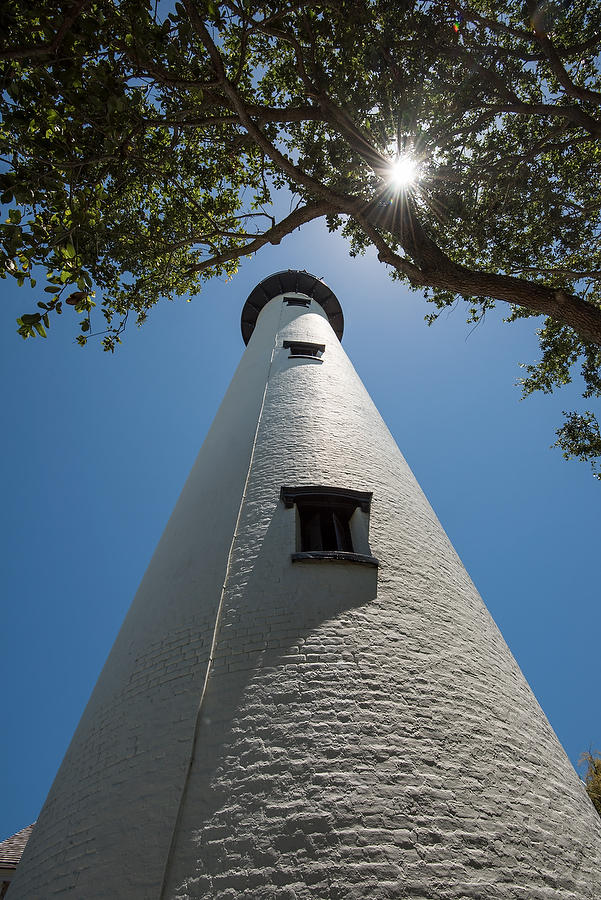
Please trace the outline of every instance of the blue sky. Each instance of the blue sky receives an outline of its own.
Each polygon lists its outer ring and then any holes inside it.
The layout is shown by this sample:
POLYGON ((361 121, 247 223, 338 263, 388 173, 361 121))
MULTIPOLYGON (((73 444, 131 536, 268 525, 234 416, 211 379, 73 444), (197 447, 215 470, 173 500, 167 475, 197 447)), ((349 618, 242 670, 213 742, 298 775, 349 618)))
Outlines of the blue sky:
POLYGON ((601 747, 599 634, 601 630, 598 578, 598 530, 601 487, 584 464, 564 462, 559 451, 550 449, 562 411, 579 402, 576 388, 519 402, 519 364, 537 356, 534 319, 503 326, 502 311, 494 311, 472 333, 461 304, 428 329, 422 319, 429 309, 421 297, 394 284, 373 255, 350 260, 345 242, 316 223, 245 262, 232 282, 213 281, 190 303, 180 301, 155 308, 143 329, 131 327, 114 357, 91 343, 83 350, 73 342, 76 314, 69 310, 52 325, 48 340, 23 341, 15 334, 15 316, 34 308, 36 298, 2 281, 0 334, 4 392, 2 442, 2 677, 5 723, 0 762, 3 775, 0 839, 34 821, 102 665, 243 350, 239 324, 243 302, 254 285, 271 272, 286 268, 304 268, 327 281, 342 303, 346 324, 343 344, 487 604, 573 763, 588 746, 601 747))

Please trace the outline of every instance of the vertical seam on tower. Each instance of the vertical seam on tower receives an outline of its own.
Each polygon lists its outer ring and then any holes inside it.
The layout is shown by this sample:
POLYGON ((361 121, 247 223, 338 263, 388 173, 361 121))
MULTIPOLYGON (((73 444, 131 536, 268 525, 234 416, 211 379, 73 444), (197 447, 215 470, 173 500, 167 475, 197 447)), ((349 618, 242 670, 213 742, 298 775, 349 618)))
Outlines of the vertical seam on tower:
POLYGON ((238 532, 241 515, 245 500, 254 458, 258 435, 264 408, 265 400, 280 329, 283 307, 282 303, 267 373, 266 381, 251 449, 247 471, 239 506, 233 534, 228 553, 224 578, 218 604, 206 671, 195 719, 189 757, 178 804, 176 816, 166 857, 158 900, 164 900, 166 886, 175 846, 175 839, 180 823, 199 734, 202 710, 214 660, 214 655, 221 619, 224 598, 230 572, 232 555, 238 532))

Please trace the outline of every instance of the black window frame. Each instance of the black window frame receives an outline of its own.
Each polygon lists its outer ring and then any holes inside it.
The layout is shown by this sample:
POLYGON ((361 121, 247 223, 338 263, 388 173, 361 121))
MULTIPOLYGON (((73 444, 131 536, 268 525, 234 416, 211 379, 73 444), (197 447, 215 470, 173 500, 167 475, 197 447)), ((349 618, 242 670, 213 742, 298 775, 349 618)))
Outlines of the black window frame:
POLYGON ((289 349, 290 353, 288 358, 299 358, 321 360, 325 351, 325 344, 316 343, 300 340, 283 340, 283 349, 289 349))
POLYGON ((332 560, 362 563, 378 567, 378 560, 369 553, 357 552, 354 546, 351 523, 352 518, 358 509, 369 516, 372 493, 340 488, 315 485, 297 487, 281 487, 281 498, 286 508, 296 507, 298 519, 297 538, 298 548, 291 556, 293 562, 313 560, 332 560))

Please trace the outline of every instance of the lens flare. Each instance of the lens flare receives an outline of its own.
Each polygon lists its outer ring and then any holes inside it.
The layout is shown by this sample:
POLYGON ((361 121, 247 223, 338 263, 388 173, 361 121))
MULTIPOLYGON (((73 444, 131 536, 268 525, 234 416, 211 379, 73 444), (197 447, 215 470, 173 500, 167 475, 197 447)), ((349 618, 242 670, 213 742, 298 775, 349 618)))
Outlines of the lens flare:
POLYGON ((418 180, 418 166, 416 160, 408 156, 401 156, 390 166, 390 181, 394 187, 401 189, 409 187, 418 180))

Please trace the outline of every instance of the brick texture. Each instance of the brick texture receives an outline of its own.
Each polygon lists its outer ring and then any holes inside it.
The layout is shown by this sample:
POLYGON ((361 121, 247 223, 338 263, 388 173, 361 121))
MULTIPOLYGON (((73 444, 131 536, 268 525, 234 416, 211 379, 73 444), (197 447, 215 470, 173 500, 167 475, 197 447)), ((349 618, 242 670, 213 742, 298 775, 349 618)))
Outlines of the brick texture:
POLYGON ((84 717, 17 873, 9 900, 64 896, 184 900, 398 898, 417 900, 597 900, 601 895, 601 826, 584 789, 444 532, 319 307, 288 307, 276 298, 263 309, 243 361, 173 515, 84 717), (319 484, 373 492, 368 540, 380 568, 340 561, 290 561, 296 548, 297 514, 279 500, 280 487, 319 484), (285 338, 327 344, 323 360, 289 359, 285 338), (203 687, 213 640, 213 658, 205 692, 203 687))

